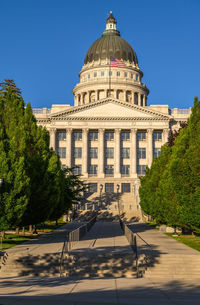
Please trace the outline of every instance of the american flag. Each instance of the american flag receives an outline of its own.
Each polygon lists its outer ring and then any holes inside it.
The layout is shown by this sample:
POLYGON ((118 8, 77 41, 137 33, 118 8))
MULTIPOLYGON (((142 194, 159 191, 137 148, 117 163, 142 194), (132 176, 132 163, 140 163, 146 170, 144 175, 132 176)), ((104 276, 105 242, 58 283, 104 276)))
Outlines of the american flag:
POLYGON ((111 56, 110 59, 110 66, 112 67, 116 67, 123 68, 125 65, 123 61, 122 60, 118 60, 118 59, 111 56))

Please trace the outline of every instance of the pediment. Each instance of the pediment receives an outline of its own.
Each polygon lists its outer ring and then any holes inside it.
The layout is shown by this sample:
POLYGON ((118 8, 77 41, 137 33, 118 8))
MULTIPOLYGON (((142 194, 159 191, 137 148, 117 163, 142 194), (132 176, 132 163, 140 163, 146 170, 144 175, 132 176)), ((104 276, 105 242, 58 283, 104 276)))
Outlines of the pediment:
POLYGON ((153 110, 149 110, 148 108, 135 105, 128 104, 128 103, 110 98, 106 98, 106 99, 82 106, 74 107, 71 109, 57 113, 55 113, 50 116, 52 120, 79 120, 83 119, 88 120, 147 120, 169 120, 170 116, 153 110))

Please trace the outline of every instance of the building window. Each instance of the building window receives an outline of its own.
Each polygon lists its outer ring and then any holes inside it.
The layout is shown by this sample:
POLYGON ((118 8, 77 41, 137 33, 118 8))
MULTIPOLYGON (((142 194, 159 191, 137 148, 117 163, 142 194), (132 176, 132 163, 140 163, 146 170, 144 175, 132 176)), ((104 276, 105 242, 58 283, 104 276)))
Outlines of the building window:
POLYGON ((128 73, 126 72, 124 72, 124 77, 127 77, 128 75, 128 73))
POLYGON ((122 165, 121 168, 121 174, 124 175, 129 176, 130 174, 130 165, 122 165))
POLYGON ((138 81, 138 77, 139 78, 137 74, 136 75, 136 81, 138 81))
POLYGON ((146 157, 146 148, 138 148, 137 151, 137 158, 140 159, 145 159, 146 157))
POLYGON ((138 175, 145 175, 145 173, 146 165, 138 165, 137 167, 137 171, 138 175))
POLYGON ((121 187, 122 191, 122 193, 130 193, 130 183, 122 183, 121 187))
POLYGON ((154 141, 161 141, 162 139, 162 132, 155 132, 154 131, 153 136, 154 141))
POLYGON ((90 79, 90 74, 88 74, 88 79, 90 79))
POLYGON ((98 139, 98 132, 89 132, 89 140, 92 141, 97 141, 98 139))
POLYGON ((137 139, 138 141, 142 141, 146 140, 146 132, 138 132, 137 135, 137 139))
POLYGON ((75 147, 74 150, 74 158, 82 158, 82 148, 80 147, 75 147))
POLYGON ((43 109, 33 109, 32 112, 36 114, 42 114, 43 113, 43 109))
POLYGON ((66 139, 66 131, 58 131, 57 134, 57 139, 60 141, 65 141, 66 139))
POLYGON ((114 139, 114 132, 105 132, 105 140, 108 141, 113 141, 114 139))
POLYGON ((98 171, 98 165, 89 165, 89 174, 92 175, 97 175, 98 171))
POLYGON ((114 184, 112 183, 105 183, 105 192, 108 193, 113 193, 114 191, 114 184))
POLYGON ((121 157, 127 159, 131 158, 130 157, 130 148, 122 148, 121 153, 121 157))
POLYGON ((60 158, 66 158, 66 148, 64 147, 60 147, 57 149, 57 153, 60 158))
POLYGON ((94 72, 94 77, 97 77, 97 72, 94 72))
POLYGON ((76 175, 81 175, 82 173, 82 165, 76 165, 73 169, 73 173, 76 175))
POLYGON ((133 79, 133 73, 131 73, 131 79, 133 79))
POLYGON ((112 76, 112 71, 109 71, 109 76, 112 76))
POLYGON ((101 71, 101 77, 105 76, 104 75, 104 71, 101 71))
POLYGON ((161 148, 154 148, 153 152, 154 158, 157 157, 159 157, 161 153, 161 148))
POLYGON ((122 132, 121 135, 121 140, 124 141, 129 141, 130 139, 130 132, 122 132))
POLYGON ((97 183, 89 183, 88 187, 88 191, 89 193, 93 193, 97 192, 97 183))
POLYGON ((118 76, 120 76, 120 72, 118 70, 116 74, 118 76))
POLYGON ((105 157, 108 158, 114 158, 114 148, 106 148, 105 151, 105 157))
POLYGON ((81 141, 82 139, 82 132, 81 131, 77 132, 75 132, 77 131, 73 132, 73 137, 75 141, 81 141))
POLYGON ((105 168, 105 174, 109 175, 113 175, 114 173, 114 165, 106 165, 105 168))
POLYGON ((94 147, 93 147, 89 149, 89 157, 92 158, 98 158, 98 148, 94 147))

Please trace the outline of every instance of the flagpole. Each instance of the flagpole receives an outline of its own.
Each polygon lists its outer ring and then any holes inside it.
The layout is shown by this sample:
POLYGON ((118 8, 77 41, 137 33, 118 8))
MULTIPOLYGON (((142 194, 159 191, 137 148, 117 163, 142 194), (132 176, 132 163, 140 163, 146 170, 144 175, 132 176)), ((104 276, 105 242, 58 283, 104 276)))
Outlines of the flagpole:
POLYGON ((108 95, 110 98, 111 94, 111 74, 110 76, 111 72, 111 58, 110 56, 109 70, 109 95, 108 95))

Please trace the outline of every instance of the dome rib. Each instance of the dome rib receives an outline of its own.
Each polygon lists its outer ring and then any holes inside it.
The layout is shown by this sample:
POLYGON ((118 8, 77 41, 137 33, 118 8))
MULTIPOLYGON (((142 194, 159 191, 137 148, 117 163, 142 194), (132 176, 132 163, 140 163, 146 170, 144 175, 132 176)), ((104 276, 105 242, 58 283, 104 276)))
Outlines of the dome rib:
POLYGON ((98 39, 92 44, 87 53, 84 60, 84 65, 93 61, 97 61, 100 59, 109 59, 111 55, 112 56, 117 58, 117 59, 121 60, 121 59, 126 61, 129 60, 131 64, 133 61, 136 65, 138 62, 136 54, 133 49, 128 42, 119 35, 115 33, 103 34, 101 38, 98 39))

